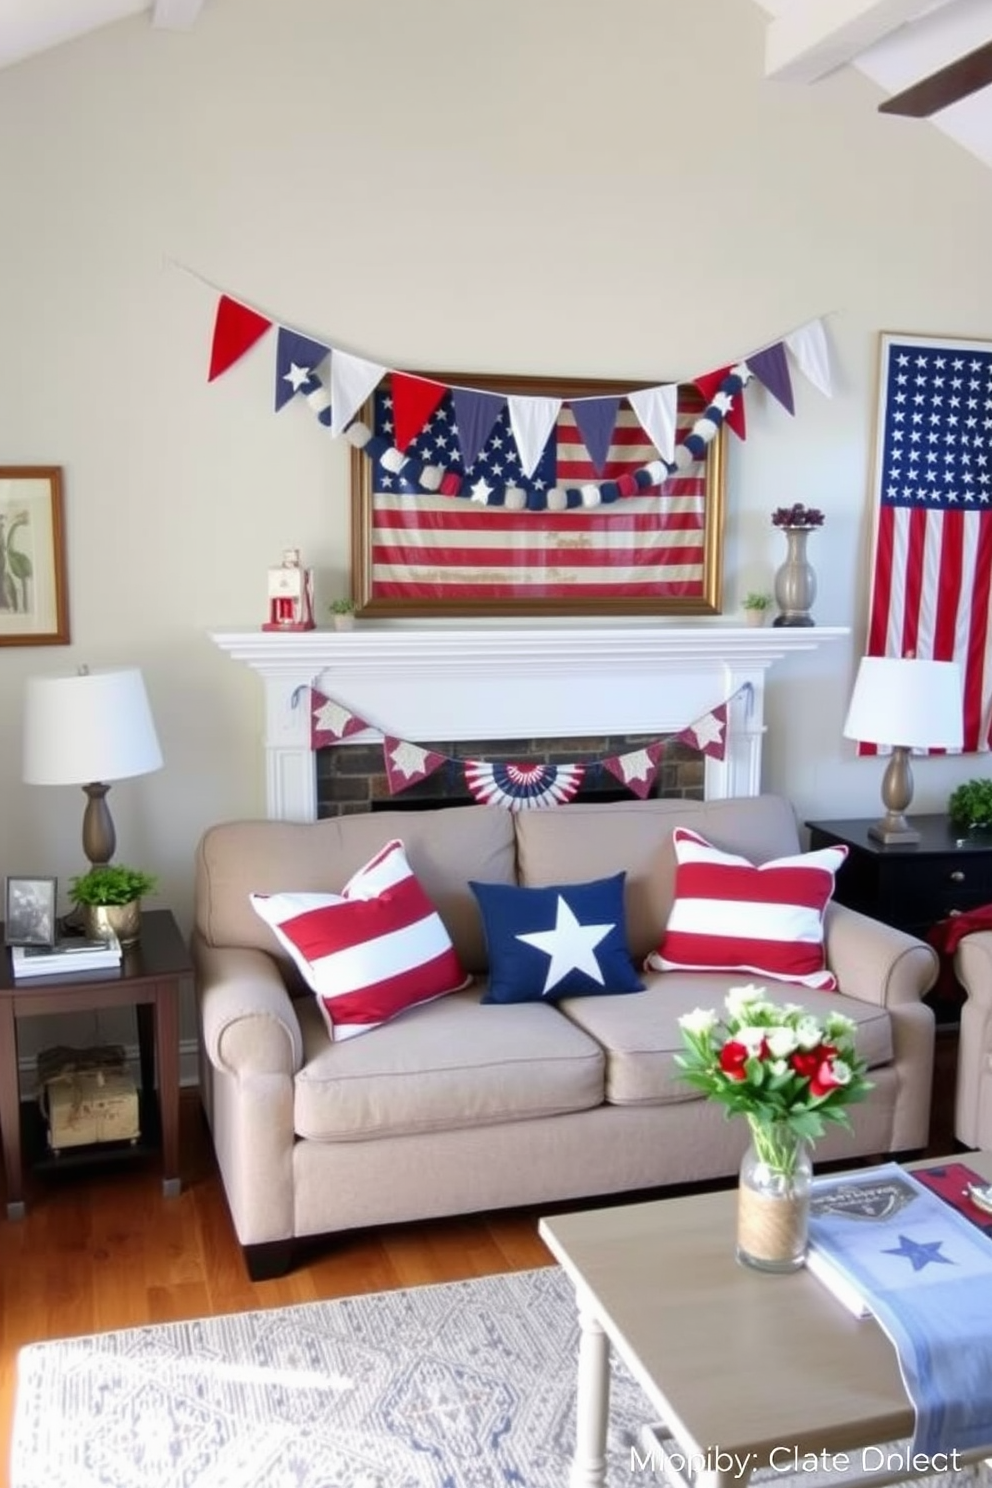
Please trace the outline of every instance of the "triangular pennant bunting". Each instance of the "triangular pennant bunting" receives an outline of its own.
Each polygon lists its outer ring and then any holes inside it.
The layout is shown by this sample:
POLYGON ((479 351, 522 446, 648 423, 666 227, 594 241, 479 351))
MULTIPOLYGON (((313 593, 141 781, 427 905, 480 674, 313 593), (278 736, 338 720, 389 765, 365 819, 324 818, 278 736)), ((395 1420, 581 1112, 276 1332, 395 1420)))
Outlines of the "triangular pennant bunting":
POLYGON ((794 416, 794 398, 785 347, 783 343, 777 343, 747 357, 747 365, 762 384, 790 414, 794 416))
POLYGON ((500 395, 487 392, 455 387, 452 391, 452 402, 454 407, 458 439, 465 471, 470 470, 487 441, 492 430, 506 404, 506 398, 500 395))
POLYGON ((723 703, 706 714, 675 736, 679 742, 683 742, 707 756, 721 761, 725 758, 728 705, 723 703))
POLYGON ((315 689, 311 689, 311 749, 319 749, 335 743, 371 727, 366 721, 346 707, 315 689))
POLYGON ((447 757, 437 752, 429 750, 395 737, 385 736, 383 740, 383 757, 390 793, 395 794, 428 777, 447 763, 447 757))
POLYGON ((817 319, 784 337, 785 344, 804 375, 826 397, 832 397, 832 383, 829 354, 823 322, 817 319))
POLYGON ((743 441, 746 437, 745 405, 742 393, 734 396, 717 391, 732 370, 729 366, 696 378, 694 382, 708 403, 716 403, 723 413, 725 422, 743 441))
POLYGON ((507 401, 511 426, 524 475, 530 477, 538 464, 553 430, 562 406, 562 399, 541 397, 509 396, 507 401))
POLYGON ((665 746, 663 742, 659 741, 644 748, 602 760, 603 767, 640 799, 646 799, 650 793, 665 746))
POLYGON ((272 325, 272 321, 226 295, 222 295, 217 305, 208 378, 210 382, 223 373, 246 353, 272 325))
POLYGON ((663 460, 670 462, 674 459, 678 390, 677 385, 663 385, 657 387, 637 390, 627 395, 627 400, 663 460))
MULTIPOLYGON (((275 410, 280 410, 300 392, 307 396, 323 386, 316 374, 317 367, 329 356, 330 347, 281 326, 278 333, 276 357, 275 410)), ((323 421, 330 423, 329 400, 323 421)))
POLYGON ((597 397, 570 400, 570 406, 578 429, 597 475, 601 475, 606 466, 620 402, 619 397, 597 397))
POLYGON ((384 376, 387 368, 336 349, 332 351, 331 370, 332 435, 336 436, 342 433, 356 413, 384 376))
POLYGON ((432 416, 447 391, 446 385, 438 382, 394 371, 391 377, 391 389, 393 401, 395 447, 404 453, 408 446, 421 432, 432 416))

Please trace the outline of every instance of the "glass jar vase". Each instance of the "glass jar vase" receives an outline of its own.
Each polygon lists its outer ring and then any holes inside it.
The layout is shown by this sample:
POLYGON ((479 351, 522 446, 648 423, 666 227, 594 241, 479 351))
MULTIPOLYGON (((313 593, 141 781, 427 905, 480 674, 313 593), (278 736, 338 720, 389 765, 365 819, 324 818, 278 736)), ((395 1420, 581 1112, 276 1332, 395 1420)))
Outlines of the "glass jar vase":
POLYGON ((803 1266, 807 1245, 812 1165, 810 1144, 786 1123, 748 1116, 751 1140, 743 1158, 739 1174, 736 1253, 738 1260, 757 1269, 773 1272, 791 1272, 803 1266))

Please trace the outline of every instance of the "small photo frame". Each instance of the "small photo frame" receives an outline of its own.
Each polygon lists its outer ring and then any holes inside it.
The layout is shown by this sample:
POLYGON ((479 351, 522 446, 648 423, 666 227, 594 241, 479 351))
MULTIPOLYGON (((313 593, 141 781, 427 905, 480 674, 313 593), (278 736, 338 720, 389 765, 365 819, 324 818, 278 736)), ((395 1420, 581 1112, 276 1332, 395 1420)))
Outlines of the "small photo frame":
POLYGON ((5 891, 5 946, 53 947, 57 937, 57 879, 53 877, 21 877, 7 876, 5 891))

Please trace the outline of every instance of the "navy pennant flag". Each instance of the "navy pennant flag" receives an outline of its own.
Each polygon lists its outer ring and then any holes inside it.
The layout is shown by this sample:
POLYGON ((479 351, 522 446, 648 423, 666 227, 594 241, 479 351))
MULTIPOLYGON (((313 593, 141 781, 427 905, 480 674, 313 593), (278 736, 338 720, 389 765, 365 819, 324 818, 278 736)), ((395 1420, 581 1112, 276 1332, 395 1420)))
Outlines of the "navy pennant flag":
MULTIPOLYGON (((888 334, 882 335, 875 459, 875 535, 867 655, 958 661, 964 680, 964 753, 989 750, 991 685, 989 608, 992 591, 992 343, 888 334)), ((875 753, 877 746, 861 744, 859 753, 875 753)))

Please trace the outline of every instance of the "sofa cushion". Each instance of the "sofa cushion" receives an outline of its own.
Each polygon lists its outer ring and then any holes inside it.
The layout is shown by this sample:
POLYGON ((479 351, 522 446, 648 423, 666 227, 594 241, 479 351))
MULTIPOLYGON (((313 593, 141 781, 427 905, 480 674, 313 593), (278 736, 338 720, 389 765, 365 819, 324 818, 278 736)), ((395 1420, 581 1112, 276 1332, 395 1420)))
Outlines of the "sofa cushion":
MULTIPOLYGON (((678 1018, 698 1007, 720 1009, 727 993, 740 980, 731 975, 714 973, 646 973, 646 991, 637 998, 598 998, 566 999, 557 1004, 559 1011, 601 1045, 606 1055, 606 1100, 615 1105, 664 1104, 703 1099, 702 1095, 684 1082, 673 1057, 684 1048, 678 1018)), ((800 1004, 821 1020, 840 1010, 856 1023, 855 1048, 871 1069, 889 1064, 894 1056, 890 1015, 884 1008, 834 993, 825 993, 796 985, 774 984, 765 989, 771 1002, 800 1004)))
POLYGON ((270 930, 251 909, 249 894, 282 892, 288 885, 297 891, 340 894, 343 885, 389 839, 402 838, 411 867, 442 918, 466 972, 484 972, 487 962, 479 912, 467 880, 516 882, 513 814, 499 807, 469 806, 436 811, 388 811, 361 813, 312 822, 236 821, 212 826, 200 839, 196 859, 196 928, 206 945, 249 947, 273 953, 289 968, 290 958, 274 941, 270 930))
POLYGON ((308 986, 315 992, 329 1032, 336 1039, 346 1039, 370 1031, 405 1009, 466 986, 468 981, 442 921, 409 866, 402 842, 396 839, 389 842, 347 882, 340 895, 288 893, 251 895, 251 903, 298 967, 308 986))
MULTIPOLYGON (((532 887, 599 879, 625 870, 626 923, 628 940, 635 964, 640 966, 649 953, 657 949, 674 898, 675 860, 671 834, 676 826, 688 825, 728 852, 742 853, 755 863, 801 851, 795 811, 782 796, 762 796, 704 802, 668 798, 600 803, 575 803, 555 810, 505 813, 515 819, 519 883, 532 887)), ((475 873, 474 878, 492 880, 496 875, 475 873)))
POLYGON ((847 855, 847 846, 840 845, 769 861, 757 866, 741 856, 719 850, 698 833, 679 826, 673 834, 677 864, 675 900, 659 948, 647 958, 652 970, 731 970, 831 991, 838 983, 827 966, 824 947, 824 915, 833 891, 835 874, 847 855))
POLYGON ((484 1002, 506 1003, 542 1000, 554 1001, 564 996, 623 994, 644 990, 628 951, 624 920, 623 873, 589 883, 533 888, 471 882, 470 887, 477 898, 483 918, 489 961, 489 980, 484 1002))
POLYGON ((295 1130, 299 1136, 319 1141, 361 1140, 525 1120, 595 1108, 602 1103, 604 1090, 604 1055, 597 1043, 549 1005, 534 1003, 502 1007, 482 1005, 474 988, 415 1008, 381 1028, 374 1038, 330 1043, 316 1007, 305 998, 298 1006, 304 1046, 304 1065, 295 1078, 295 1130))

